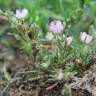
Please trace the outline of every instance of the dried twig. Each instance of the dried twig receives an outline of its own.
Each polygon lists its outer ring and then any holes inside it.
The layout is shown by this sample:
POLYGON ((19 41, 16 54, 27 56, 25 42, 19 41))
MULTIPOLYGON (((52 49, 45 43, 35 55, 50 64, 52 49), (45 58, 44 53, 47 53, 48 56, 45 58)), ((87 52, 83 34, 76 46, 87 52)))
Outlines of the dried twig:
POLYGON ((50 90, 54 88, 54 87, 58 85, 59 82, 56 82, 56 83, 46 88, 46 90, 50 90))

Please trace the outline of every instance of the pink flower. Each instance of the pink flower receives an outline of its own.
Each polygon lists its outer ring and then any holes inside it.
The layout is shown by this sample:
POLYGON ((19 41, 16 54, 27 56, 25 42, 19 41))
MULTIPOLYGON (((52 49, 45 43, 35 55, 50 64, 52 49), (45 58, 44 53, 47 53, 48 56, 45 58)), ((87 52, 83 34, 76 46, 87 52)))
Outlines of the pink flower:
POLYGON ((74 37, 70 36, 66 38, 67 45, 70 45, 72 42, 73 38, 74 37))
POLYGON ((16 10, 16 12, 15 16, 19 19, 24 18, 28 16, 28 11, 25 7, 23 10, 16 10))
POLYGON ((86 42, 87 44, 91 42, 93 38, 93 36, 89 35, 87 35, 86 40, 86 42))
POLYGON ((61 33, 59 32, 63 31, 64 28, 62 22, 58 20, 59 21, 53 21, 51 22, 49 27, 50 31, 52 31, 54 33, 61 33))
POLYGON ((80 38, 83 42, 87 43, 87 44, 91 42, 93 38, 93 36, 89 35, 85 32, 81 32, 80 37, 80 38))
POLYGON ((82 41, 85 41, 86 37, 87 33, 86 35, 86 32, 81 32, 80 37, 82 41))

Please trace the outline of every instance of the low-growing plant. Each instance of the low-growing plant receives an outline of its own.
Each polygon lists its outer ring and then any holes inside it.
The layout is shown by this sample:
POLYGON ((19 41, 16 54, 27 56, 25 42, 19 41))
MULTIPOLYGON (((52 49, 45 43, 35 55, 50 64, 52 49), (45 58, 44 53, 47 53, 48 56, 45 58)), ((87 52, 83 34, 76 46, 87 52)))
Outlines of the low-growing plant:
MULTIPOLYGON (((92 33, 90 36, 89 34, 85 32, 81 32, 78 39, 73 36, 70 35, 70 32, 66 32, 65 28, 66 26, 66 21, 65 23, 58 20, 51 21, 50 25, 46 28, 48 28, 48 32, 45 33, 47 34, 43 34, 38 24, 30 22, 29 12, 26 8, 22 10, 16 10, 16 13, 10 12, 11 11, 4 12, 0 11, 0 15, 1 14, 7 17, 10 24, 10 32, 7 34, 13 36, 18 46, 19 44, 20 46, 20 48, 24 50, 25 53, 31 57, 32 61, 36 67, 37 68, 33 70, 41 70, 38 72, 44 73, 48 73, 51 78, 59 80, 64 79, 66 79, 71 76, 74 75, 79 72, 79 69, 85 69, 90 66, 91 63, 92 65, 91 58, 92 60, 92 55, 94 51, 95 42, 95 38, 92 33)), ((47 23, 46 25, 48 25, 47 23)))

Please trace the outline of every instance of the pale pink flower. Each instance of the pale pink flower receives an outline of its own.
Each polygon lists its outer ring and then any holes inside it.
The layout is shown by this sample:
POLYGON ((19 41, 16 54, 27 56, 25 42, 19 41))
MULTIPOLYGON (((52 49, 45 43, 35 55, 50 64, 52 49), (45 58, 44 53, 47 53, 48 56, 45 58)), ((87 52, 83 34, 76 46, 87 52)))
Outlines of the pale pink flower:
POLYGON ((21 10, 16 10, 16 12, 15 16, 19 19, 24 18, 28 16, 28 10, 25 8, 21 10))
POLYGON ((88 35, 87 34, 85 42, 88 43, 90 43, 92 41, 93 37, 94 36, 88 35))
POLYGON ((84 41, 85 41, 87 33, 86 35, 86 32, 81 32, 80 37, 81 40, 84 41))
POLYGON ((73 38, 74 37, 70 36, 66 38, 67 45, 70 45, 72 43, 73 39, 73 38))
POLYGON ((59 32, 63 31, 64 27, 61 21, 57 20, 59 21, 52 21, 49 26, 50 31, 52 31, 54 33, 61 33, 59 32))
POLYGON ((93 36, 89 35, 85 32, 81 32, 80 37, 80 38, 83 42, 87 43, 87 44, 91 42, 93 38, 93 36))

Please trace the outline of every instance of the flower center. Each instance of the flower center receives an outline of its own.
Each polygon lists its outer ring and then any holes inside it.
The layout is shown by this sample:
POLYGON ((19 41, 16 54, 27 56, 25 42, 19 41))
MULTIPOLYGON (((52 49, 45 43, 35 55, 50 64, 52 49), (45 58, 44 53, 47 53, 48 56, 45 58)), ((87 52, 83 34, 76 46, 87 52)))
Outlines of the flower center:
POLYGON ((54 26, 55 29, 56 27, 57 29, 58 25, 55 21, 54 26))

